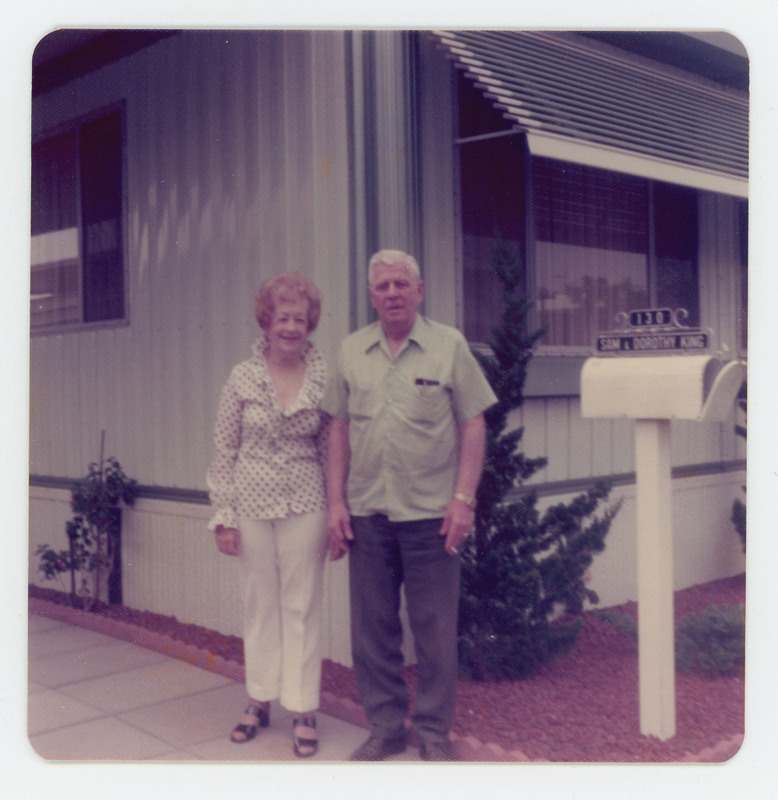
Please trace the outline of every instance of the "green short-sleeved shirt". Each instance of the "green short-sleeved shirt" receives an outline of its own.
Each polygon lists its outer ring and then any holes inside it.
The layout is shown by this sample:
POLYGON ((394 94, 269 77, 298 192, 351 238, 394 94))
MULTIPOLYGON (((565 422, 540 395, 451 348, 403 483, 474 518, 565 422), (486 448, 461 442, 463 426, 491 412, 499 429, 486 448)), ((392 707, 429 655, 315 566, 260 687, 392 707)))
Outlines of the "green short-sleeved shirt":
POLYGON ((346 491, 350 512, 357 517, 381 512, 394 522, 442 517, 453 495, 458 463, 459 425, 495 404, 496 397, 460 331, 417 315, 411 334, 393 360, 379 322, 374 323, 348 336, 343 342, 336 367, 329 380, 321 409, 349 422, 351 456, 346 491))

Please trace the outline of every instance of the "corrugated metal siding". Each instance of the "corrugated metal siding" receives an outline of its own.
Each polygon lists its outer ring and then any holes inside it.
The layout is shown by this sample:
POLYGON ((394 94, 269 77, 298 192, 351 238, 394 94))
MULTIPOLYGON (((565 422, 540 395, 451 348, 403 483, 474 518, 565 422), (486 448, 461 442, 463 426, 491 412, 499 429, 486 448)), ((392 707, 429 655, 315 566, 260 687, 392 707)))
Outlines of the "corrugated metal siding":
MULTIPOLYGON (((261 280, 284 268, 299 269, 313 278, 323 293, 323 315, 315 338, 329 358, 348 330, 350 215, 346 60, 344 32, 189 32, 171 38, 34 100, 34 131, 43 131, 118 100, 126 101, 126 199, 129 326, 31 338, 31 473, 79 478, 99 455, 100 430, 106 430, 106 453, 117 456, 130 476, 147 485, 202 489, 212 450, 212 431, 219 392, 233 364, 247 357, 258 328, 253 317, 253 295, 261 280)), ((128 517, 124 602, 232 633, 241 632, 234 563, 219 556, 205 527, 209 508, 141 501, 128 517)), ((347 595, 341 569, 328 570, 327 594, 331 615, 326 655, 349 663, 347 595)), ((37 542, 63 545, 67 492, 56 506, 32 496, 30 521, 31 555, 37 542)), ((38 580, 31 557, 31 580, 38 580)))
POLYGON ((325 311, 316 338, 329 355, 348 329, 349 215, 345 48, 343 32, 190 32, 167 39, 35 101, 34 125, 36 133, 123 98, 126 102, 126 189, 130 324, 123 328, 33 337, 31 344, 31 472, 78 477, 98 454, 100 429, 106 429, 107 452, 118 457, 129 474, 145 484, 202 489, 211 451, 211 433, 219 391, 232 365, 248 356, 257 328, 253 316, 253 293, 262 279, 286 267, 309 273, 322 289, 325 311))
POLYGON ((700 266, 701 308, 705 319, 714 320, 712 332, 718 348, 728 348, 731 353, 742 352, 742 342, 738 317, 744 320, 740 283, 742 270, 748 267, 741 263, 738 199, 711 193, 701 193, 699 200, 700 232, 700 266))
MULTIPOLYGON (((634 421, 627 419, 586 419, 581 417, 579 398, 549 398, 527 400, 516 418, 516 423, 524 426, 522 449, 529 457, 546 456, 548 465, 534 474, 529 484, 545 484, 595 476, 623 475, 634 471, 634 421)), ((683 420, 672 420, 672 463, 674 467, 716 464, 746 458, 743 440, 734 433, 734 424, 743 423, 742 414, 734 405, 729 418, 725 423, 701 423, 683 420)))

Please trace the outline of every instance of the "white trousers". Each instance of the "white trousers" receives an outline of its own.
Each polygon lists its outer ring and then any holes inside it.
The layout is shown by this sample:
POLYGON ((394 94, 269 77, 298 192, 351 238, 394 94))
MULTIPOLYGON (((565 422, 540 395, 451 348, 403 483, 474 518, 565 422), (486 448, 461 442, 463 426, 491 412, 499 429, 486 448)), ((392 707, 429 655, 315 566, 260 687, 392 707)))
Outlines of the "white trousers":
POLYGON ((244 610, 244 652, 247 691, 251 698, 259 702, 279 699, 286 708, 297 713, 315 710, 319 705, 321 666, 323 572, 327 545, 326 511, 320 511, 276 520, 239 520, 241 546, 238 558, 244 610))

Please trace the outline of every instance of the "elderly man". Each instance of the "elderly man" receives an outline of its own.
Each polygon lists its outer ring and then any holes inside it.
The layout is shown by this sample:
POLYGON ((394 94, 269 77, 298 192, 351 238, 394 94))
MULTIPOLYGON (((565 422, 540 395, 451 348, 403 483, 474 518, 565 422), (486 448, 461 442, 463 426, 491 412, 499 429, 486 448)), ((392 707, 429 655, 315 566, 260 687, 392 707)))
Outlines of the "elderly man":
POLYGON ((457 658, 457 626, 460 573, 459 548, 473 527, 474 498, 483 467, 485 443, 484 411, 497 400, 463 336, 455 329, 427 319, 417 312, 423 298, 423 284, 416 259, 401 251, 383 250, 375 254, 369 263, 369 293, 380 320, 345 338, 322 407, 334 417, 329 436, 327 483, 331 559, 337 559, 349 552, 352 652, 361 701, 373 729, 370 737, 350 758, 359 761, 377 761, 405 750, 409 698, 402 674, 400 590, 403 583, 418 662, 418 682, 412 720, 423 760, 453 760, 448 738, 454 711, 457 658))

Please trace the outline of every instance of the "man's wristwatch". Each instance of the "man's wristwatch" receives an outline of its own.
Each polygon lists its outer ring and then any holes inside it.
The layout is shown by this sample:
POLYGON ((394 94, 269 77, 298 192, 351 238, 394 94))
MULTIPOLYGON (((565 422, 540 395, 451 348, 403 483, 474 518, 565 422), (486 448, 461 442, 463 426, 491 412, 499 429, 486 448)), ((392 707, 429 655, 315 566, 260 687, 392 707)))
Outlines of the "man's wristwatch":
POLYGON ((460 500, 465 503, 474 511, 476 504, 476 499, 474 498, 459 492, 455 492, 454 498, 460 500))

